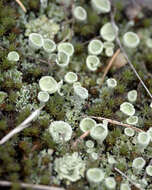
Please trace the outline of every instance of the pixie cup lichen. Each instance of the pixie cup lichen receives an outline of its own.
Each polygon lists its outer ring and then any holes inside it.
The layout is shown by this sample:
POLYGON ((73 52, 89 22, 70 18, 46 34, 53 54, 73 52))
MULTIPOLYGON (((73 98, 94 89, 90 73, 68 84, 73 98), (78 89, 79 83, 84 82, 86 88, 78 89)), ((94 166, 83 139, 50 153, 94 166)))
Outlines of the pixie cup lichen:
POLYGON ((50 93, 48 94, 52 94, 55 93, 58 89, 58 84, 54 78, 50 76, 43 76, 39 81, 39 85, 41 90, 50 93))
POLYGON ((150 165, 146 167, 146 171, 147 175, 148 175, 152 177, 152 165, 150 165))
POLYGON ((134 136, 135 132, 132 128, 125 128, 124 132, 125 134, 126 135, 130 137, 134 136))
POLYGON ((137 34, 133 32, 128 32, 124 34, 123 38, 123 42, 126 47, 131 48, 135 48, 139 45, 140 41, 140 40, 137 34))
POLYGON ((88 95, 88 90, 85 88, 78 85, 76 86, 74 86, 74 91, 75 95, 81 99, 82 100, 84 100, 88 98, 89 94, 88 95))
POLYGON ((70 125, 66 122, 62 121, 55 121, 51 123, 49 127, 49 131, 54 141, 59 144, 59 143, 63 143, 69 141, 71 139, 72 133, 72 129, 70 125))
POLYGON ((45 103, 49 100, 49 96, 48 92, 44 91, 40 91, 38 94, 38 100, 43 103, 45 103))
POLYGON ((29 45, 34 49, 40 49, 43 45, 44 41, 42 35, 37 33, 31 33, 29 36, 29 45))
POLYGON ((122 183, 120 186, 120 190, 131 190, 130 186, 128 186, 130 185, 126 183, 122 183))
POLYGON ((76 73, 72 72, 68 72, 68 74, 67 72, 64 78, 64 79, 67 83, 71 84, 75 83, 78 79, 78 77, 76 73))
POLYGON ((54 41, 49 39, 44 39, 43 48, 47 53, 51 53, 55 51, 56 49, 56 45, 54 41))
POLYGON ((117 26, 113 27, 111 23, 109 22, 105 24, 105 26, 104 24, 100 30, 100 36, 105 40, 111 42, 115 40, 118 30, 118 27, 117 26))
POLYGON ((100 65, 100 61, 98 57, 95 55, 88 55, 86 61, 87 68, 91 71, 96 71, 99 65, 100 65))
POLYGON ((115 190, 116 186, 116 182, 114 178, 112 177, 107 177, 105 180, 105 186, 106 186, 108 190, 115 190))
POLYGON ((56 62, 57 65, 62 68, 67 67, 69 64, 70 58, 68 54, 64 51, 59 51, 57 55, 56 62))
POLYGON ((104 143, 103 142, 106 138, 108 134, 108 131, 107 126, 106 126, 102 124, 97 124, 95 127, 91 128, 90 132, 90 136, 94 139, 100 144, 104 143))
POLYGON ((133 116, 135 114, 135 110, 134 106, 130 103, 129 102, 125 102, 121 104, 120 107, 120 111, 121 111, 125 114, 129 116, 133 116))
POLYGON ((91 168, 89 169, 88 169, 86 174, 87 180, 88 180, 90 184, 98 184, 102 182, 104 178, 104 171, 103 173, 102 169, 98 168, 91 168))
POLYGON ((147 163, 145 161, 142 157, 138 157, 134 159, 132 165, 133 168, 136 173, 137 171, 137 173, 141 171, 145 165, 147 163))
POLYGON ((137 91, 136 90, 132 90, 128 92, 127 97, 130 102, 135 102, 137 98, 137 91))
POLYGON ((113 48, 106 48, 105 53, 107 57, 111 57, 114 53, 114 52, 113 48))
POLYGON ((150 141, 150 139, 151 139, 149 134, 145 132, 140 132, 137 137, 137 146, 139 150, 139 151, 144 152, 144 149, 149 145, 150 141))
POLYGON ((100 55, 102 53, 103 49, 103 43, 101 41, 97 39, 94 39, 90 41, 88 47, 88 53, 92 55, 100 55))
POLYGON ((80 6, 76 6, 75 8, 74 6, 72 13, 73 11, 73 15, 76 20, 76 21, 81 22, 85 22, 87 19, 87 14, 86 10, 82 7, 80 6))
POLYGON ((107 83, 108 88, 115 88, 117 85, 117 83, 116 79, 112 78, 108 78, 110 79, 107 79, 106 83, 107 83))
POLYGON ((136 116, 131 116, 126 119, 127 124, 133 125, 137 125, 138 123, 138 117, 136 116))
POLYGON ((96 126, 96 121, 94 119, 87 117, 85 118, 83 118, 80 123, 80 128, 82 132, 85 132, 91 129, 96 126))
POLYGON ((93 7, 94 11, 98 12, 96 13, 98 14, 103 13, 107 13, 110 12, 111 8, 110 1, 108 0, 91 0, 92 9, 93 7))
POLYGON ((15 62, 19 61, 19 55, 16 51, 12 51, 8 53, 7 59, 10 61, 15 61, 15 62))
POLYGON ((65 52, 68 56, 72 56, 74 53, 74 48, 72 44, 68 42, 62 42, 58 44, 57 48, 58 52, 65 52))

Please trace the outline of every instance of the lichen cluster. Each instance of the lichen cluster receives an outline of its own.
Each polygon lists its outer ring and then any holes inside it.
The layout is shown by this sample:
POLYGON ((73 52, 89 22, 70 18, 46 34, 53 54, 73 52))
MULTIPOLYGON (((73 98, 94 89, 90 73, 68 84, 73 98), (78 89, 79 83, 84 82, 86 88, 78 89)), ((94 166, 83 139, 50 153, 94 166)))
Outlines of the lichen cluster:
POLYGON ((152 101, 127 62, 122 52, 117 57, 103 81, 102 77, 110 59, 119 47, 115 40, 117 33, 125 50, 133 65, 149 90, 152 94, 152 51, 151 26, 152 18, 143 10, 142 15, 138 16, 130 21, 125 16, 123 2, 117 2, 113 5, 118 9, 115 16, 117 27, 112 25, 110 19, 111 4, 109 0, 92 0, 88 1, 82 0, 73 1, 63 0, 33 0, 21 1, 27 9, 27 14, 14 1, 0 0, 0 87, 0 140, 13 129, 24 121, 35 110, 41 108, 40 115, 32 119, 26 128, 11 138, 0 147, 0 179, 14 182, 12 190, 23 189, 17 184, 21 182, 63 187, 70 190, 74 189, 95 190, 101 189, 105 190, 110 189, 122 190, 127 189, 133 190, 138 187, 147 190, 152 190, 151 178, 152 174, 152 167, 149 163, 152 158, 152 101), (143 132, 108 122, 105 118, 132 125, 143 132), (116 167, 129 178, 131 182, 115 170, 116 167), (79 138, 83 133, 88 133, 85 138, 79 138), (104 120, 100 120, 101 116, 104 120))

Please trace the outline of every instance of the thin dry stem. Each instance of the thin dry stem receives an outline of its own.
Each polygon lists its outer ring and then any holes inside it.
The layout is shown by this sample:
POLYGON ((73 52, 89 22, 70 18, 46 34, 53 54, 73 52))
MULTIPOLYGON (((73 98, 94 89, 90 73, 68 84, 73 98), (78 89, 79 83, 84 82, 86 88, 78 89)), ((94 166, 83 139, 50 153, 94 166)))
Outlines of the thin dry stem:
POLYGON ((84 133, 77 139, 76 140, 73 144, 74 149, 75 148, 79 142, 89 135, 90 131, 89 129, 88 131, 87 131, 84 133))
MULTIPOLYGON (((131 62, 124 48, 121 43, 120 39, 118 35, 118 32, 116 32, 116 41, 118 45, 120 48, 120 49, 124 55, 131 68, 141 83, 144 88, 147 92, 151 99, 152 99, 152 95, 147 87, 137 72, 135 68, 131 62)), ((113 11, 110 12, 111 20, 111 22, 114 29, 116 25, 115 19, 114 18, 116 9, 115 8, 113 4, 113 2, 114 1, 110 0, 111 2, 111 6, 112 4, 113 11)))
POLYGON ((120 49, 118 49, 114 54, 110 60, 107 66, 101 79, 101 83, 99 87, 101 87, 104 81, 104 79, 111 67, 114 61, 120 52, 120 49))
POLYGON ((124 177, 132 184, 137 188, 140 190, 144 190, 140 188, 137 183, 136 183, 130 179, 130 178, 117 168, 115 167, 114 169, 120 174, 124 177))
POLYGON ((27 11, 25 7, 20 0, 15 0, 17 3, 22 9, 26 14, 27 11))
POLYGON ((112 124, 121 126, 133 129, 134 130, 137 132, 144 132, 144 131, 140 129, 135 127, 121 122, 114 120, 102 117, 89 116, 92 118, 100 120, 107 120, 109 123, 113 123, 112 124))
POLYGON ((0 140, 0 145, 1 145, 3 144, 16 134, 20 132, 24 129, 27 128, 32 120, 39 116, 41 109, 43 109, 44 106, 41 107, 30 114, 30 116, 29 116, 18 126, 11 131, 5 136, 0 140))
MULTIPOLYGON (((55 187, 43 185, 39 185, 24 183, 19 183, 19 185, 23 188, 32 188, 34 190, 64 190, 64 189, 59 187, 55 187)), ((12 182, 0 180, 0 186, 7 187, 11 186, 14 184, 12 182)))

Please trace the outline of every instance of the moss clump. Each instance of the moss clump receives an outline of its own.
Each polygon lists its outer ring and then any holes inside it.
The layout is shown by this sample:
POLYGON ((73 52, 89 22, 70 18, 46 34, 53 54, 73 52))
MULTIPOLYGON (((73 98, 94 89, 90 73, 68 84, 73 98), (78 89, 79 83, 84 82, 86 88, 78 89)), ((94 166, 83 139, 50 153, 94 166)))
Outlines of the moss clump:
POLYGON ((65 114, 65 110, 64 108, 65 104, 65 101, 63 97, 57 94, 54 94, 54 95, 50 97, 50 99, 47 104, 45 108, 47 112, 47 114, 48 112, 53 119, 54 117, 54 120, 64 120, 66 112, 65 114))

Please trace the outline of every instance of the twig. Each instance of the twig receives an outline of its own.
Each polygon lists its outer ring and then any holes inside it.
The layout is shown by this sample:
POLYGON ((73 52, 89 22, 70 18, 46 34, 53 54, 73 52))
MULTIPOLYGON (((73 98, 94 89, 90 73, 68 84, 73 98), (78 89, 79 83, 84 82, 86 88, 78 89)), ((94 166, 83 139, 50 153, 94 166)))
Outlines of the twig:
POLYGON ((137 183, 134 182, 127 176, 121 171, 117 168, 115 167, 114 169, 120 174, 124 177, 137 188, 140 190, 144 190, 140 188, 137 183))
POLYGON ((0 140, 0 145, 1 145, 3 144, 7 141, 13 136, 29 126, 30 122, 34 119, 39 116, 41 109, 43 109, 44 106, 41 107, 30 114, 30 116, 29 116, 18 126, 11 131, 5 136, 0 140))
POLYGON ((99 88, 101 87, 104 81, 104 79, 112 65, 114 61, 120 52, 120 49, 118 49, 112 57, 109 62, 107 66, 101 79, 101 82, 99 88))
MULTIPOLYGON (((19 185, 23 188, 32 188, 34 190, 65 190, 62 188, 56 187, 43 185, 39 185, 24 183, 19 183, 19 185)), ((12 186, 13 184, 13 182, 6 181, 0 180, 0 186, 6 186, 4 187, 8 186, 12 186)))
POLYGON ((25 7, 20 0, 15 0, 25 13, 27 12, 26 8, 25 7))
MULTIPOLYGON (((131 68, 141 83, 143 87, 144 87, 148 94, 149 94, 150 98, 152 98, 152 95, 146 86, 141 78, 137 72, 135 68, 132 64, 126 52, 121 43, 118 35, 118 31, 116 31, 116 41, 118 45, 120 48, 120 49, 124 55, 131 68)), ((111 20, 112 25, 115 30, 116 23, 115 22, 114 16, 115 14, 115 7, 113 6, 113 9, 114 11, 112 11, 110 12, 111 20)), ((112 0, 109 1, 111 1, 111 5, 113 5, 113 0, 112 2, 112 0)))
POLYGON ((88 131, 87 131, 84 133, 78 138, 76 140, 73 144, 74 149, 77 145, 78 143, 79 142, 87 136, 89 135, 90 131, 89 129, 88 131))
POLYGON ((137 132, 144 132, 144 131, 140 129, 135 127, 121 122, 114 120, 102 117, 89 116, 92 118, 100 120, 106 120, 110 123, 121 126, 129 128, 131 128, 137 132))

